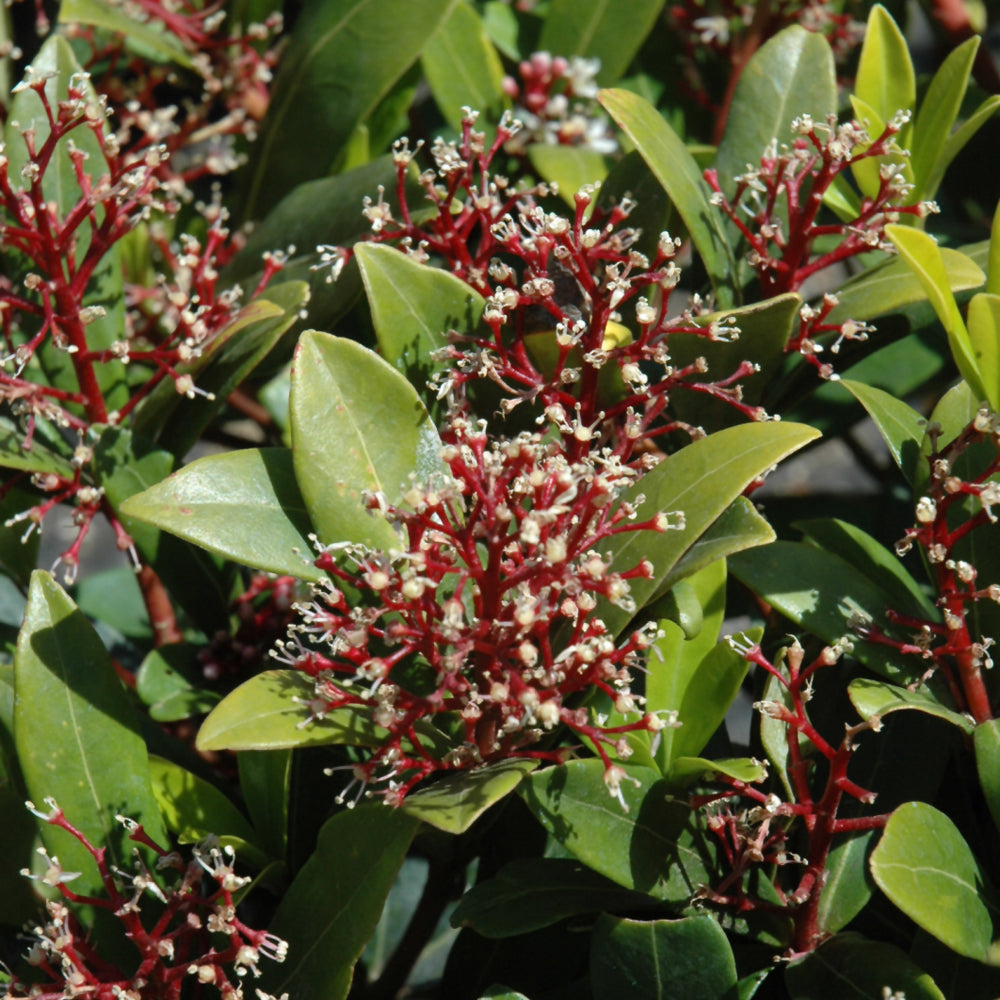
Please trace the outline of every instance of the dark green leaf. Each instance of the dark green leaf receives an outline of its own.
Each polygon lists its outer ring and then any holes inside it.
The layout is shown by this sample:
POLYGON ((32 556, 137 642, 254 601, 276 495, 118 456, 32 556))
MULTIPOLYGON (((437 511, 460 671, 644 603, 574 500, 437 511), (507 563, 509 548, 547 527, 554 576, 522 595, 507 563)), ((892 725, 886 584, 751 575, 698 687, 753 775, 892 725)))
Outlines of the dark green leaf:
POLYGON ((725 933, 711 916, 703 915, 675 920, 640 921, 615 917, 605 914, 598 918, 594 929, 591 950, 591 975, 595 996, 614 997, 618 1000, 737 1000, 737 976, 735 960, 725 933))
POLYGON ((920 460, 921 444, 925 436, 926 420, 906 403, 885 391, 849 380, 842 380, 841 384, 864 406, 881 433, 895 462, 910 483, 916 482, 920 460))
MULTIPOLYGON (((38 503, 37 494, 9 483, 5 487, 5 492, 0 501, 0 566, 5 574, 21 587, 26 589, 32 572, 36 565, 40 541, 40 532, 34 529, 28 535, 28 529, 34 522, 15 519, 22 513, 38 503)), ((0 456, 0 466, 4 462, 0 456)))
POLYGON ((991 720, 976 726, 974 735, 975 758, 980 784, 995 824, 1000 830, 1000 720, 991 720))
POLYGON ((794 25, 781 31, 756 51, 741 73, 714 164, 723 191, 730 192, 735 185, 735 177, 745 172, 748 165, 757 165, 772 139, 781 144, 790 144, 793 137, 790 128, 793 119, 807 113, 821 123, 837 110, 837 84, 832 50, 823 35, 794 25))
POLYGON ((291 776, 292 753, 291 749, 262 751, 241 751, 237 756, 241 792, 259 841, 272 858, 285 858, 288 833, 288 805, 291 776))
POLYGON ((452 916, 452 925, 470 927, 484 937, 499 938, 522 934, 553 924, 568 917, 603 911, 644 909, 660 905, 647 895, 624 889, 571 859, 533 858, 514 861, 503 867, 496 876, 478 884, 463 897, 452 916))
POLYGON ((702 178, 700 169, 681 139, 653 107, 641 97, 624 90, 604 90, 598 95, 601 103, 634 144, 666 191, 688 230, 710 276, 719 304, 727 308, 733 301, 730 277, 735 268, 732 250, 725 237, 720 212, 709 204, 710 190, 702 178))
POLYGON ((208 712, 221 698, 217 693, 197 688, 185 675, 195 663, 192 648, 182 644, 163 645, 153 650, 145 657, 136 674, 136 692, 149 708, 151 718, 160 722, 172 722, 208 712))
POLYGON ((659 899, 686 901, 697 887, 710 881, 707 852, 695 815, 686 803, 667 799, 668 787, 655 769, 630 766, 620 788, 627 812, 604 784, 604 764, 598 759, 575 761, 534 774, 523 782, 519 793, 539 820, 555 839, 589 867, 625 887, 643 892, 659 899))
POLYGON ((311 545, 308 539, 311 527, 305 505, 296 487, 291 453, 283 449, 249 449, 207 456, 194 462, 157 485, 127 500, 121 508, 123 514, 165 530, 218 554, 256 568, 308 580, 322 580, 326 576, 308 561, 311 545))
POLYGON ((864 909, 874 890, 874 885, 868 871, 867 859, 878 830, 871 830, 835 841, 825 864, 826 881, 823 887, 817 912, 817 926, 823 934, 833 934, 845 927, 864 909))
POLYGON ((395 532, 387 522, 367 509, 364 493, 381 492, 390 503, 398 502, 408 485, 411 474, 424 483, 440 467, 438 435, 416 391, 398 371, 371 351, 352 341, 310 330, 300 338, 293 369, 290 408, 295 476, 320 540, 330 543, 348 540, 390 549, 399 543, 395 532))
POLYGON ((244 218, 260 218, 296 185, 327 174, 336 156, 357 125, 365 119, 419 55, 425 44, 461 0, 424 0, 419 4, 401 4, 396 0, 313 0, 299 16, 290 44, 283 57, 261 133, 253 148, 244 207, 244 218))
POLYGON ((902 951, 891 944, 867 940, 857 934, 845 934, 833 938, 816 951, 789 966, 785 976, 788 992, 798 1000, 874 1000, 886 996, 885 989, 894 996, 901 994, 908 1000, 945 1000, 945 996, 926 973, 902 951))
POLYGON ((976 859, 961 833, 948 816, 924 802, 908 802, 895 809, 870 860, 871 872, 880 889, 914 922, 959 954, 984 962, 990 959, 996 907, 987 893, 985 878, 976 859))
POLYGON ((715 780, 719 775, 747 783, 756 783, 767 777, 767 768, 763 763, 751 758, 729 758, 712 760, 696 757, 679 756, 674 761, 669 775, 672 786, 686 787, 696 781, 703 780, 715 780))
POLYGON ((401 808, 422 821, 447 833, 458 834, 465 832, 491 806, 512 792, 525 776, 537 768, 539 761, 530 759, 510 759, 480 769, 455 773, 419 790, 406 798, 401 808))
POLYGON ((316 849, 292 883, 269 926, 269 930, 289 943, 289 956, 283 965, 267 964, 259 986, 276 996, 286 993, 315 1000, 344 1000, 350 988, 353 968, 373 933, 386 898, 420 822, 403 812, 380 805, 371 805, 343 811, 326 822, 320 832, 316 849))
MULTIPOLYGON (((54 797, 70 821, 96 845, 107 845, 116 865, 127 865, 131 851, 117 813, 141 823, 152 840, 165 845, 166 837, 151 784, 146 749, 127 697, 98 636, 64 591, 45 573, 37 570, 32 577, 24 623, 15 653, 15 742, 27 792, 40 808, 45 797, 54 797)), ((42 824, 42 836, 51 852, 57 854, 66 869, 84 873, 73 885, 77 891, 86 893, 100 888, 95 862, 83 846, 66 832, 42 824)))
POLYGON ((191 57, 176 35, 167 29, 163 23, 156 20, 145 21, 133 16, 113 4, 96 0, 64 0, 59 7, 59 23, 63 25, 76 24, 90 25, 112 31, 123 36, 128 48, 144 58, 165 62, 172 62, 186 69, 193 69, 191 57))
POLYGON ((464 106, 480 112, 490 120, 497 119, 505 103, 502 87, 504 71, 499 57, 488 37, 478 14, 470 4, 460 3, 454 6, 425 45, 422 54, 422 66, 435 101, 447 121, 456 131, 460 131, 464 106))
POLYGON ((0 417, 0 467, 39 473, 53 473, 72 480, 75 470, 69 460, 50 450, 38 442, 37 435, 30 450, 24 447, 25 433, 16 425, 6 417, 0 417))
POLYGON ((849 684, 848 693, 852 703, 863 719, 882 717, 896 711, 905 710, 916 710, 946 720, 968 734, 972 733, 974 726, 972 719, 944 706, 925 688, 914 690, 877 681, 870 678, 856 678, 849 684))

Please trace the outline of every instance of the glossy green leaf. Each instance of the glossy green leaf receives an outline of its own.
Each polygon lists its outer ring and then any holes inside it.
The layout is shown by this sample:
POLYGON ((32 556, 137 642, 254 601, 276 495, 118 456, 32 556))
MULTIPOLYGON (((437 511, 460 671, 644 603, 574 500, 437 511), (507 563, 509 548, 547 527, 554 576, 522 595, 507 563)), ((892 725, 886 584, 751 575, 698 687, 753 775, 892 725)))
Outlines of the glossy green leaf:
POLYGON ((553 0, 544 21, 537 49, 566 57, 575 56, 600 59, 600 68, 597 77, 602 86, 615 82, 623 75, 656 21, 665 0, 632 0, 625 10, 608 0, 553 0))
POLYGON ((185 644, 170 644, 151 650, 143 660, 136 674, 136 692, 149 708, 150 717, 159 722, 171 722, 189 718, 209 711, 221 698, 216 692, 197 688, 185 675, 195 663, 194 651, 185 644))
MULTIPOLYGON (((892 598, 865 574, 834 554, 799 543, 778 541, 752 552, 734 555, 729 561, 731 572, 757 594, 794 622, 828 643, 853 634, 854 621, 870 619, 889 633, 893 627, 886 621, 884 611, 893 605, 892 598)), ((904 657, 889 646, 857 642, 852 656, 889 680, 907 682, 917 679, 922 671, 920 661, 904 657)))
POLYGON ((421 264, 393 247, 375 244, 358 244, 356 256, 366 290, 381 356, 405 374, 419 390, 438 366, 431 358, 431 353, 449 343, 448 333, 453 330, 466 334, 480 331, 485 300, 465 282, 446 271, 421 264))
MULTIPOLYGON (((851 175, 865 198, 875 198, 880 188, 881 180, 880 170, 883 165, 888 164, 901 168, 902 176, 907 183, 913 184, 912 166, 907 158, 901 152, 870 158, 860 158, 856 153, 869 150, 871 142, 863 144, 855 150, 855 159, 851 162, 851 175)), ((851 95, 850 100, 854 119, 863 124, 869 137, 873 142, 885 131, 888 120, 873 107, 857 95, 851 95)), ((905 215, 900 218, 900 226, 912 226, 914 220, 913 216, 905 215)), ((900 137, 909 130, 909 126, 905 126, 896 137, 898 146, 905 148, 905 143, 900 137)))
POLYGON ((0 467, 45 474, 54 473, 71 480, 74 474, 74 468, 68 459, 47 448, 36 439, 30 451, 24 447, 25 432, 6 417, 0 416, 0 467))
MULTIPOLYGON (((748 664, 725 640, 716 644, 700 662, 684 690, 678 713, 681 726, 672 733, 671 752, 674 758, 682 756, 694 757, 702 751, 712 735, 722 723, 738 692, 748 669, 748 664)), ((760 628, 751 628, 744 633, 752 643, 759 641, 762 633, 760 628)))
POLYGON ((267 670, 246 681, 224 698, 205 720, 198 733, 197 746, 200 750, 268 750, 343 743, 355 745, 378 745, 380 731, 363 712, 357 709, 337 710, 310 722, 307 703, 314 695, 314 684, 307 675, 292 669, 267 670))
POLYGON ((289 799, 293 752, 288 748, 280 750, 256 751, 241 751, 237 756, 240 789, 259 841, 271 857, 283 858, 286 852, 288 833, 289 799))
POLYGON ((771 142, 791 145, 791 122, 805 113, 821 123, 837 111, 837 89, 833 54, 829 44, 821 34, 793 25, 778 33, 757 50, 741 72, 714 164, 723 191, 730 192, 735 185, 735 176, 745 173, 748 164, 759 165, 761 157, 771 142))
POLYGON ((971 299, 967 316, 969 337, 972 351, 985 393, 985 398, 994 412, 1000 411, 1000 295, 981 293, 971 299))
POLYGON ((951 352, 960 373, 981 400, 987 398, 966 328, 952 293, 937 244, 928 234, 909 228, 896 225, 887 225, 886 233, 917 276, 947 334, 951 352))
POLYGON ((903 995, 908 1000, 947 1000, 931 978, 905 953, 892 944, 868 940, 857 934, 844 934, 831 939, 814 952, 788 966, 785 979, 790 994, 800 1000, 873 1000, 886 996, 886 989, 892 996, 903 995))
POLYGON ((874 890, 874 884, 868 872, 868 858, 873 842, 879 834, 879 830, 869 830, 843 838, 837 838, 828 856, 825 867, 826 879, 817 909, 817 925, 822 933, 833 934, 845 927, 865 908, 874 890))
POLYGON ((479 883, 463 896, 450 920, 455 927, 470 927, 486 938, 500 938, 527 933, 576 915, 611 910, 633 910, 660 906, 658 902, 643 894, 624 889, 573 860, 557 858, 529 858, 509 862, 492 878, 479 883))
POLYGON ((981 787, 995 825, 1000 829, 1000 720, 991 720, 976 726, 974 735, 975 760, 981 787))
POLYGON ((409 795, 400 808, 426 823, 448 833, 456 834, 463 833, 491 806, 512 792, 525 776, 537 768, 539 760, 514 758, 478 769, 450 775, 409 795))
POLYGON ((485 30, 478 14, 471 4, 459 3, 453 7, 423 48, 422 67, 435 102, 447 121, 456 131, 460 131, 464 106, 483 113, 489 120, 495 120, 506 103, 502 89, 504 71, 500 59, 485 30))
POLYGON ((346 140, 415 60, 441 23, 462 0, 423 0, 418 4, 399 4, 397 0, 312 0, 298 17, 290 43, 283 56, 259 139, 252 148, 243 213, 246 219, 260 218, 296 185, 326 175, 346 140))
POLYGON ((735 959, 726 935, 714 918, 706 914, 675 920, 640 921, 602 914, 595 924, 591 946, 591 978, 595 996, 629 1000, 737 1000, 737 976, 735 959))
POLYGON ((156 796, 166 825, 182 844, 199 842, 210 834, 217 835, 221 841, 238 847, 249 846, 249 851, 240 850, 240 857, 257 864, 265 860, 263 852, 255 846, 256 837, 253 829, 240 811, 218 788, 175 763, 152 754, 148 760, 156 796))
POLYGON ((380 805, 368 805, 336 814, 321 827, 316 849, 288 889, 267 929, 289 943, 288 957, 282 965, 267 962, 258 985, 269 994, 308 997, 312 1000, 343 1000, 349 992, 353 970, 375 928, 385 900, 420 822, 403 812, 380 805))
MULTIPOLYGON (((842 286, 837 292, 839 303, 829 315, 828 322, 841 323, 849 319, 868 320, 899 311, 908 306, 924 300, 926 296, 920 280, 904 259, 894 257, 881 264, 865 271, 842 286)), ((967 254, 948 248, 939 248, 948 286, 952 292, 966 291, 980 287, 984 279, 983 270, 967 254)))
POLYGON ((712 760, 698 757, 680 756, 673 761, 669 775, 672 786, 685 787, 696 781, 710 781, 721 775, 744 783, 754 783, 763 780, 768 774, 766 765, 752 758, 728 758, 712 760))
POLYGON ((439 457, 440 439, 414 387, 390 364, 356 342, 309 330, 299 341, 293 366, 290 408, 295 476, 319 538, 327 543, 349 540, 389 549, 399 543, 395 532, 386 521, 368 510, 364 493, 380 492, 393 504, 409 486, 410 475, 423 482, 442 467, 439 457))
POLYGON ((274 347, 296 319, 308 300, 308 284, 294 280, 268 289, 265 295, 246 305, 211 342, 198 359, 177 369, 178 373, 192 375, 198 388, 209 395, 189 399, 179 394, 172 379, 166 379, 157 386, 136 411, 132 432, 147 438, 178 457, 186 455, 225 405, 231 393, 239 387, 274 347))
POLYGON ((924 802, 908 802, 894 810, 871 857, 870 870, 878 886, 893 903, 918 925, 959 954, 984 962, 988 960, 993 938, 993 922, 998 912, 992 900, 987 897, 986 880, 972 851, 959 830, 948 816, 924 802))
MULTIPOLYGON (((14 738, 27 792, 40 809, 46 797, 54 797, 70 821, 96 845, 106 845, 116 864, 127 865, 132 847, 115 815, 122 814, 142 824, 152 840, 164 845, 167 841, 150 778, 146 749, 128 698, 97 633, 49 574, 37 570, 32 576, 23 628, 18 638, 14 662, 15 677, 14 738)), ((94 860, 81 844, 64 831, 41 824, 42 837, 51 852, 57 854, 66 870, 84 873, 74 884, 75 891, 87 893, 101 886, 94 860)))
POLYGON ((705 531, 685 553, 661 582, 655 594, 654 599, 680 581, 708 566, 732 554, 767 544, 774 540, 776 533, 748 498, 740 495, 705 531))
POLYGON ((893 609, 932 621, 939 621, 940 613, 934 603, 902 565, 900 559, 863 530, 845 521, 833 517, 795 522, 794 527, 825 550, 835 554, 866 574, 894 600, 893 609))
POLYGON ((194 69, 190 54, 182 45, 177 35, 171 33, 162 22, 153 19, 145 21, 131 15, 116 5, 98 0, 64 0, 59 7, 59 23, 63 25, 89 25, 111 31, 124 36, 127 47, 144 58, 173 63, 189 70, 194 69))
POLYGON ((670 126, 647 101, 635 94, 622 90, 603 90, 597 97, 611 116, 629 137, 664 188, 688 230, 709 274, 719 304, 725 309, 734 303, 730 277, 735 271, 733 252, 726 239, 719 211, 709 204, 710 190, 702 178, 700 169, 683 142, 670 126))
POLYGON ((926 689, 913 690, 867 678, 856 678, 848 685, 848 696, 862 718, 881 717, 900 710, 916 710, 946 720, 968 734, 973 733, 974 723, 972 719, 944 706, 926 689))
POLYGON ((910 483, 915 482, 918 476, 921 446, 925 432, 926 421, 920 414, 903 401, 880 389, 845 379, 840 383, 863 405, 878 428, 895 462, 910 483))
MULTIPOLYGON (((915 111, 916 93, 915 73, 905 38, 887 10, 879 3, 872 8, 868 19, 855 82, 855 94, 874 110, 883 123, 900 111, 915 111)), ((908 135, 911 127, 907 126, 899 133, 898 140, 903 149, 908 147, 908 135)))
POLYGON ((654 769, 626 765, 627 776, 620 788, 627 812, 604 784, 604 765, 600 759, 586 759, 537 772, 523 782, 518 792, 550 835, 590 868, 627 888, 642 891, 658 899, 685 901, 697 887, 712 880, 706 867, 706 848, 696 815, 684 802, 668 801, 666 784, 654 769))
POLYGON ((527 148, 528 157, 534 171, 544 180, 556 186, 558 194, 568 206, 575 209, 575 194, 585 186, 602 183, 608 173, 611 162, 609 158, 594 150, 584 146, 533 144, 527 148))
MULTIPOLYGON (((632 596, 640 608, 659 592, 662 582, 695 542, 755 478, 785 457, 819 436, 813 428, 792 423, 767 422, 728 428, 696 441, 664 460, 642 478, 630 492, 632 496, 640 494, 646 498, 638 508, 637 518, 641 521, 653 517, 656 512, 683 511, 685 526, 655 535, 649 532, 631 532, 615 536, 611 548, 613 569, 626 572, 645 558, 653 564, 652 578, 630 580, 632 596)), ((602 608, 601 616, 611 631, 616 632, 626 625, 631 613, 616 606, 602 608)))
POLYGON ((953 49, 943 61, 931 81, 916 117, 911 152, 911 160, 917 187, 913 195, 918 201, 935 197, 937 185, 931 183, 936 174, 939 181, 944 169, 938 172, 936 165, 957 120, 980 42, 975 35, 953 49))
POLYGON ((155 486, 130 498, 120 507, 123 514, 162 529, 214 552, 258 569, 318 581, 326 576, 309 561, 312 546, 308 538, 311 527, 305 504, 296 486, 291 453, 283 449, 248 449, 207 456, 192 463, 155 486))

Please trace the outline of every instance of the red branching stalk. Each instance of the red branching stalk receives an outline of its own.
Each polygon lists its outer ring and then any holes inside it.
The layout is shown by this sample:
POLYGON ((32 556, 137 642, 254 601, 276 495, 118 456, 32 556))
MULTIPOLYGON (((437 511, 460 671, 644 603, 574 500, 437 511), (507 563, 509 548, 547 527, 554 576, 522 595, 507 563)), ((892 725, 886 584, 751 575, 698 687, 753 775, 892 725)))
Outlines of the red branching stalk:
POLYGON ((388 733, 366 761, 353 769, 363 794, 369 781, 386 782, 383 798, 397 805, 418 782, 432 773, 470 768, 515 756, 561 761, 566 752, 538 746, 560 724, 590 743, 604 762, 608 787, 617 794, 624 772, 612 763, 606 744, 621 758, 629 753, 623 734, 635 730, 657 731, 666 723, 655 715, 637 713, 634 721, 614 726, 592 719, 581 697, 603 691, 622 715, 636 711, 638 700, 630 691, 631 673, 652 638, 642 629, 618 644, 597 613, 601 601, 634 610, 627 580, 651 573, 646 561, 626 572, 613 572, 597 550, 601 542, 625 531, 663 531, 680 525, 663 513, 646 522, 634 522, 636 504, 620 501, 620 494, 637 476, 608 452, 570 460, 557 440, 527 433, 508 441, 491 439, 482 426, 454 415, 445 433, 441 456, 451 475, 409 488, 400 507, 375 497, 372 505, 398 528, 400 551, 382 552, 351 545, 329 545, 316 564, 363 593, 365 599, 351 607, 335 586, 320 586, 275 657, 315 677, 315 696, 307 705, 312 720, 341 708, 359 711, 388 733), (443 732, 427 723, 455 719, 463 734, 457 745, 442 748, 443 732))
MULTIPOLYGON (((773 142, 761 157, 760 166, 737 177, 735 191, 730 199, 721 189, 715 169, 706 170, 704 177, 714 193, 710 201, 724 212, 749 244, 747 260, 757 273, 764 299, 799 290, 806 280, 834 264, 871 251, 896 252, 884 232, 886 224, 898 222, 902 214, 923 217, 938 210, 934 202, 902 204, 913 187, 906 181, 902 163, 886 160, 879 168, 879 189, 873 197, 863 196, 858 214, 849 221, 823 222, 820 212, 838 177, 857 163, 876 158, 907 156, 894 139, 909 117, 905 111, 896 115, 873 142, 862 124, 854 121, 838 125, 833 116, 824 125, 805 115, 795 120, 791 128, 797 136, 790 147, 773 142), (836 238, 836 246, 821 253, 815 251, 816 240, 836 238)), ((871 328, 852 319, 835 325, 825 321, 837 304, 836 296, 827 295, 819 307, 806 306, 802 311, 799 331, 786 346, 786 351, 798 351, 826 377, 832 377, 832 366, 820 362, 816 355, 824 349, 817 341, 819 334, 839 334, 832 350, 835 354, 843 340, 864 339, 871 328)))
POLYGON ((105 847, 95 848, 81 831, 74 827, 52 800, 46 800, 50 813, 35 812, 40 819, 72 835, 93 856, 104 890, 104 896, 79 895, 67 886, 79 874, 64 871, 55 857, 48 858, 48 868, 39 880, 59 890, 63 900, 47 901, 48 923, 32 928, 35 940, 26 960, 42 975, 38 983, 25 984, 15 981, 7 986, 7 997, 49 1000, 84 995, 100 1000, 178 1000, 182 996, 221 995, 224 1000, 243 1000, 242 978, 249 971, 258 976, 261 957, 283 962, 288 945, 270 933, 251 928, 237 917, 233 894, 250 881, 235 874, 232 849, 222 850, 212 838, 194 847, 189 863, 151 840, 140 825, 120 817, 131 841, 152 851, 157 856, 156 874, 152 873, 136 850, 131 874, 112 867, 105 847), (101 955, 101 943, 84 934, 68 904, 90 906, 113 915, 121 924, 122 934, 138 951, 139 963, 134 972, 125 972, 101 955), (147 893, 157 899, 152 913, 143 918, 142 902, 147 893), (160 873, 175 872, 172 883, 160 873), (215 883, 209 889, 206 876, 215 883))
POLYGON ((915 543, 921 548, 932 571, 942 621, 925 621, 891 611, 887 617, 904 627, 918 630, 914 641, 898 641, 872 625, 861 632, 866 639, 895 647, 905 655, 916 655, 929 662, 923 681, 938 672, 944 679, 959 711, 966 711, 979 723, 995 718, 982 672, 993 665, 988 650, 994 643, 993 637, 974 638, 969 631, 967 613, 969 606, 984 599, 1000 603, 1000 582, 982 586, 976 566, 956 556, 956 548, 970 532, 997 522, 992 507, 1000 502, 1000 487, 995 478, 1000 471, 1000 418, 983 408, 953 441, 940 446, 940 428, 933 425, 927 429, 932 445, 928 458, 930 473, 925 495, 916 504, 916 523, 896 545, 898 555, 905 555, 915 543), (981 442, 988 442, 994 454, 987 464, 968 480, 956 473, 967 450, 981 442))
POLYGON ((773 911, 789 916, 794 928, 791 950, 793 955, 814 950, 824 939, 818 920, 820 898, 825 883, 827 861, 835 836, 884 827, 887 815, 852 818, 837 817, 845 796, 870 806, 876 794, 861 787, 848 777, 848 766, 857 747, 855 739, 862 731, 880 731, 881 721, 877 716, 847 728, 840 745, 831 745, 814 727, 805 708, 812 695, 813 678, 818 671, 834 664, 848 647, 844 644, 824 648, 814 660, 803 668, 804 651, 797 641, 785 649, 783 665, 777 667, 763 653, 758 643, 744 646, 730 640, 743 657, 777 679, 783 691, 783 700, 756 703, 755 708, 786 727, 788 758, 787 772, 794 798, 787 803, 747 782, 720 777, 730 790, 694 797, 693 805, 701 807, 735 798, 749 799, 757 805, 737 814, 727 805, 706 815, 708 828, 719 840, 729 873, 718 886, 703 890, 702 897, 717 906, 738 912, 773 911), (753 868, 763 865, 776 867, 773 885, 779 905, 747 893, 744 876, 753 868), (802 751, 803 737, 828 763, 823 785, 815 791, 810 781, 814 766, 802 751), (789 823, 797 818, 804 829, 806 848, 801 856, 788 852, 789 823), (786 884, 781 874, 794 865, 802 870, 793 885, 786 884))

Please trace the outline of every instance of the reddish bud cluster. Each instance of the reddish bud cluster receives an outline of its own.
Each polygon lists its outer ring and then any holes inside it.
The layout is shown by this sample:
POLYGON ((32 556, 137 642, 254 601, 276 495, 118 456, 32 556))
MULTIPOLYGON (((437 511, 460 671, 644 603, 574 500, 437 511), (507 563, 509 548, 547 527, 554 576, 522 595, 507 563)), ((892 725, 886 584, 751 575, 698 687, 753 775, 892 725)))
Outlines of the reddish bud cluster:
POLYGON ((846 641, 825 648, 809 663, 804 665, 804 649, 795 641, 783 651, 783 660, 776 665, 764 655, 759 644, 747 644, 734 638, 729 642, 747 660, 777 680, 780 699, 755 703, 756 710, 785 726, 787 749, 787 779, 793 797, 787 802, 744 781, 720 776, 718 780, 729 787, 725 792, 696 796, 692 801, 696 807, 723 803, 705 815, 708 828, 717 838, 729 873, 719 885, 699 893, 704 900, 734 912, 758 911, 782 913, 793 920, 792 954, 810 952, 820 943, 817 913, 834 836, 884 826, 888 817, 882 815, 853 818, 837 818, 845 796, 865 804, 874 803, 875 794, 857 785, 846 775, 860 732, 882 728, 878 716, 847 728, 839 746, 831 745, 813 725, 806 710, 816 673, 835 664, 851 647, 846 641), (779 866, 772 883, 778 902, 762 898, 751 890, 745 876, 760 865, 779 866), (787 847, 793 836, 789 821, 800 818, 805 840, 801 854, 792 854, 787 847), (820 754, 828 764, 819 790, 812 789, 812 754, 820 754), (782 872, 791 865, 802 871, 792 886, 784 885, 782 872), (754 803, 748 810, 734 811, 728 802, 736 797, 754 803))
MULTIPOLYGON (((800 289, 806 280, 834 264, 870 251, 896 252, 885 236, 885 226, 905 215, 923 216, 938 210, 934 202, 902 204, 912 188, 898 159, 907 155, 894 140, 908 118, 908 111, 897 114, 874 141, 856 120, 840 125, 833 116, 824 124, 803 115, 791 124, 796 137, 791 147, 773 142, 761 157, 760 165, 735 178, 736 186, 731 198, 723 193, 715 169, 705 171, 705 178, 713 192, 711 202, 725 213, 749 244, 747 261, 757 273, 763 297, 769 298, 800 289), (872 197, 863 197, 856 217, 836 222, 819 222, 825 199, 832 194, 838 177, 862 161, 893 156, 880 165, 878 192, 872 197), (815 253, 818 240, 836 240, 834 248, 815 253)), ((832 349, 835 354, 843 340, 864 339, 871 328, 852 319, 835 325, 825 320, 838 302, 835 296, 826 296, 820 307, 804 307, 798 334, 791 338, 785 350, 799 352, 827 378, 833 375, 832 367, 816 358, 824 347, 816 341, 819 334, 838 334, 832 349)))
POLYGON ((29 983, 10 982, 3 1000, 62 1000, 67 997, 85 997, 103 1000, 177 1000, 183 996, 200 996, 209 986, 225 1000, 242 1000, 243 990, 239 977, 258 974, 261 957, 283 962, 288 945, 272 934, 249 927, 237 916, 234 894, 250 880, 235 874, 232 849, 222 849, 210 839, 194 847, 190 862, 154 843, 137 823, 123 819, 130 840, 156 854, 156 873, 150 870, 136 850, 131 874, 112 867, 105 847, 95 848, 50 799, 50 813, 35 812, 43 821, 74 836, 94 859, 104 890, 104 896, 79 895, 67 886, 80 874, 63 871, 57 859, 40 850, 49 864, 38 880, 58 890, 62 898, 47 901, 48 921, 31 929, 35 939, 26 960, 39 971, 40 980, 29 983), (105 956, 114 950, 105 942, 97 942, 83 931, 68 904, 105 911, 120 922, 122 934, 138 951, 139 963, 134 972, 125 972, 105 956), (156 900, 143 920, 142 904, 147 894, 156 900))
POLYGON ((546 734, 561 724, 591 744, 615 777, 605 743, 626 756, 625 732, 662 729, 663 720, 647 714, 619 726, 592 720, 582 696, 603 691, 620 714, 633 713, 638 700, 630 691, 631 673, 652 638, 643 630, 618 643, 597 614, 600 600, 631 609, 628 579, 650 574, 645 562, 625 572, 614 571, 599 551, 600 543, 625 531, 660 531, 679 526, 662 514, 647 522, 634 522, 636 504, 619 498, 636 475, 607 451, 570 461, 557 440, 526 433, 508 441, 491 439, 482 426, 455 415, 446 430, 441 457, 452 475, 428 484, 413 484, 398 507, 376 497, 373 504, 400 532, 399 551, 380 552, 349 545, 328 546, 316 564, 360 591, 364 599, 351 605, 334 585, 321 587, 275 656, 315 677, 315 697, 307 704, 312 720, 341 708, 360 709, 386 734, 366 762, 353 769, 363 788, 372 780, 386 781, 385 799, 397 805, 419 780, 435 772, 470 768, 514 756, 561 760, 565 754, 541 746, 546 734), (457 719, 462 731, 456 745, 442 753, 443 732, 427 723, 457 719))
POLYGON ((966 616, 971 605, 983 600, 1000 603, 1000 582, 983 585, 976 567, 959 555, 960 548, 972 530, 996 523, 995 505, 1000 504, 1000 487, 995 478, 1000 470, 1000 417, 983 408, 953 441, 940 445, 941 428, 932 424, 927 431, 933 446, 928 456, 929 476, 925 494, 916 502, 916 523, 895 546, 898 554, 903 557, 915 544, 919 546, 932 572, 942 621, 927 621, 891 611, 887 617, 904 627, 918 630, 912 641, 898 641, 871 625, 861 632, 866 639, 895 647, 903 654, 917 656, 930 663, 924 680, 937 673, 944 678, 958 710, 969 712, 978 723, 994 718, 983 672, 994 664, 988 652, 995 639, 988 637, 972 638, 966 616), (989 445, 990 458, 972 473, 960 474, 967 467, 969 449, 984 442, 989 445))

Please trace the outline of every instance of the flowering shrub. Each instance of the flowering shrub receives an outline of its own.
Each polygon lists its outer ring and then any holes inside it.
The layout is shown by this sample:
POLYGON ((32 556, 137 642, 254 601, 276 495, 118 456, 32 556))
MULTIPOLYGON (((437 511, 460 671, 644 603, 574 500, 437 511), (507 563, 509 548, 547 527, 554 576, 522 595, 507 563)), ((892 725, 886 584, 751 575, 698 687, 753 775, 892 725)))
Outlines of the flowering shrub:
POLYGON ((979 43, 957 44, 918 88, 905 24, 879 5, 424 1, 340 0, 295 8, 63 2, 5 106, 0 176, 0 315, 6 347, 0 382, 3 600, 17 608, 0 674, 0 951, 6 997, 397 997, 889 997, 997 996, 992 898, 1000 761, 991 650, 1000 626, 1000 563, 995 554, 1000 396, 1000 221, 986 228, 997 193, 965 184, 966 227, 946 178, 1000 99, 966 94, 979 43), (772 469, 826 436, 876 478, 870 496, 824 497, 812 483, 825 453, 806 454, 801 490, 768 481, 772 469), (890 469, 849 431, 864 411, 884 442, 890 469), (105 521, 119 566, 86 554, 105 521), (690 109, 690 88, 721 109, 714 125, 690 109), (686 52, 686 83, 665 72, 670 44, 686 52), (22 814, 23 799, 50 802, 50 812, 22 814))

